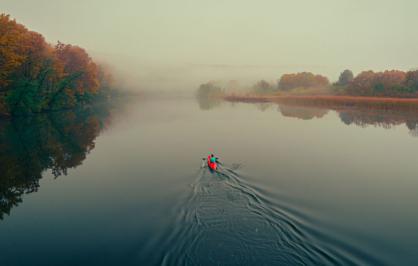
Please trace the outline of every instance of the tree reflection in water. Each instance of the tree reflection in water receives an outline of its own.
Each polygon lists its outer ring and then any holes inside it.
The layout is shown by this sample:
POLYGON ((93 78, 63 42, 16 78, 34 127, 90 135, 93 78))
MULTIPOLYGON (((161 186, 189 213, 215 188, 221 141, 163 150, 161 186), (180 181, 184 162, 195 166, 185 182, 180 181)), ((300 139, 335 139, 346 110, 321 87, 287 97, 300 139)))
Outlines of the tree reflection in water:
MULTIPOLYGON (((389 129, 395 126, 405 124, 408 129, 411 136, 418 136, 418 110, 410 110, 390 108, 385 109, 367 108, 332 108, 338 114, 341 121, 347 125, 355 125, 361 127, 374 126, 389 129)), ((309 120, 313 118, 322 118, 331 109, 327 109, 322 106, 319 108, 289 105, 280 104, 278 109, 283 116, 301 118, 299 119, 309 120)))
POLYGON ((278 106, 278 111, 280 111, 283 116, 288 117, 293 117, 305 120, 309 120, 315 118, 321 118, 327 114, 329 110, 325 109, 310 107, 305 107, 289 105, 284 105, 282 104, 278 106))
MULTIPOLYGON (((395 105, 382 106, 382 108, 376 108, 375 103, 368 106, 362 103, 361 107, 359 106, 355 107, 339 106, 333 103, 328 106, 323 103, 316 105, 315 103, 307 101, 306 103, 284 103, 262 102, 254 103, 257 109, 264 112, 272 105, 277 104, 278 106, 278 110, 284 117, 292 117, 307 120, 315 118, 323 118, 331 109, 339 115, 340 121, 347 125, 355 125, 361 127, 374 126, 389 129, 395 126, 405 124, 408 129, 411 136, 418 137, 418 106, 401 106, 397 109, 395 105)), ((203 99, 207 100, 207 97, 198 98, 201 109, 209 109, 220 105, 218 101, 214 103, 210 104, 210 108, 208 108, 209 104, 205 103, 202 108, 201 100, 203 99)), ((239 102, 231 102, 232 107, 239 102)))
POLYGON ((210 82, 207 83, 203 84, 201 84, 196 94, 196 98, 198 103, 201 110, 208 110, 214 108, 218 106, 222 103, 222 89, 214 83, 210 82))
POLYGON ((349 109, 347 110, 343 110, 337 111, 341 120, 344 124, 349 125, 353 124, 362 127, 366 127, 370 125, 383 128, 388 129, 392 128, 393 126, 405 124, 408 129, 411 136, 418 136, 418 112, 414 111, 390 109, 379 110, 371 109, 349 109))
POLYGON ((26 117, 20 117, 9 120, 0 120, 0 219, 3 219, 5 214, 9 214, 11 209, 22 201, 23 195, 37 191, 39 187, 39 182, 44 171, 51 170, 55 178, 67 174, 67 169, 76 167, 82 164, 87 155, 95 146, 94 140, 105 127, 109 120, 109 114, 107 108, 103 107, 92 107, 62 112, 57 112, 26 117))

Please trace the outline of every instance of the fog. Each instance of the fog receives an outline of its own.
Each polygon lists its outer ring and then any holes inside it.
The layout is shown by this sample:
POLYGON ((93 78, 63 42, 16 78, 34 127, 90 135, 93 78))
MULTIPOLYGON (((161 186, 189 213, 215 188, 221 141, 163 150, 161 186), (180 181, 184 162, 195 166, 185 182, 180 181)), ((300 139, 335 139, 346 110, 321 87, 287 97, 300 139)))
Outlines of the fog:
POLYGON ((96 60, 112 67, 117 80, 122 81, 124 86, 134 90, 183 91, 192 90, 208 80, 238 80, 242 83, 251 83, 260 79, 274 81, 287 72, 309 71, 326 75, 332 82, 342 70, 348 68, 356 72, 370 69, 377 70, 392 69, 409 70, 418 66, 418 35, 415 27, 418 23, 416 13, 418 2, 411 0, 393 1, 326 0, 242 1, 237 0, 221 1, 180 0, 176 1, 139 1, 133 0, 117 1, 83 0, 63 1, 2 0, 1 11, 7 13, 29 28, 43 34, 49 42, 61 41, 85 47, 96 60))

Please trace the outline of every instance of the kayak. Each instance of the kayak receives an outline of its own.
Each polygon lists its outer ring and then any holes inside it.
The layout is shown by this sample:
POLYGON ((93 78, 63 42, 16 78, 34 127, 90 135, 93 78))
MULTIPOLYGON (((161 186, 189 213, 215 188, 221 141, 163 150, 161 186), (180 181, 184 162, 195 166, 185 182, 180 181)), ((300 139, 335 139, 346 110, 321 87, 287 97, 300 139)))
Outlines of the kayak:
POLYGON ((217 170, 217 164, 216 162, 212 162, 210 161, 210 157, 207 158, 207 163, 208 167, 212 170, 217 170))

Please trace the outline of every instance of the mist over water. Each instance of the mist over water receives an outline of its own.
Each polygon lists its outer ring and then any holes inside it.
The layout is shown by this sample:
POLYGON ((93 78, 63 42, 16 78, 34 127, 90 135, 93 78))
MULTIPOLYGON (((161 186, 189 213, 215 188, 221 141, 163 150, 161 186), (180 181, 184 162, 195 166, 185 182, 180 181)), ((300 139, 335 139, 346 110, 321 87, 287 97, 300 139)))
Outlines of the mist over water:
MULTIPOLYGON (((268 88, 277 88, 277 80, 285 73, 310 72, 326 76, 332 84, 343 70, 348 69, 355 75, 366 70, 381 71, 395 69, 406 71, 417 68, 418 56, 417 16, 418 0, 320 1, 239 1, 202 1, 196 0, 158 1, 4 0, 1 10, 31 30, 38 32, 54 45, 58 41, 82 47, 114 79, 111 87, 128 93, 107 94, 102 100, 111 103, 113 96, 122 98, 108 106, 87 106, 77 109, 0 119, 0 266, 155 265, 418 265, 418 116, 416 111, 392 108, 370 108, 364 104, 360 108, 307 106, 266 103, 247 104, 226 102, 210 95, 211 91, 194 94, 201 84, 222 84, 214 92, 250 89, 258 80, 265 80, 268 88), (203 159, 213 152, 220 160, 219 172, 209 171, 203 159)), ((29 81, 33 91, 25 101, 32 105, 41 86, 29 81)), ((21 36, 13 34, 1 42, 19 45, 21 36)), ((10 48, 8 61, 12 66, 19 57, 10 48)))
MULTIPOLYGON (((90 132, 86 142, 71 125, 61 130, 60 124, 47 122, 39 131, 58 135, 57 144, 68 151, 62 157, 54 145, 38 142, 34 136, 24 135, 19 144, 9 137, 10 127, 19 132, 22 121, 2 127, 2 143, 16 152, 18 158, 28 158, 15 168, 15 173, 31 169, 52 155, 56 164, 45 164, 36 190, 25 190, 20 202, 5 210, 0 225, 2 261, 5 265, 222 265, 284 264, 333 265, 414 265, 418 260, 415 249, 417 242, 417 189, 416 136, 411 114, 380 112, 353 112, 339 113, 329 110, 270 104, 204 104, 191 97, 162 98, 134 101, 119 111, 101 112, 106 126, 102 131, 89 112, 75 117, 89 121, 81 131, 90 132), (223 163, 218 172, 210 172, 201 159, 209 153, 215 153, 223 163), (51 170, 58 167, 66 169, 56 180, 51 170), (71 160, 69 155, 84 154, 71 160)), ((1 182, 2 199, 8 199, 8 192, 26 188, 25 182, 1 182)))
POLYGON ((42 33, 49 42, 54 43, 58 41, 78 45, 86 49, 96 62, 104 62, 113 67, 118 79, 127 83, 132 90, 194 90, 199 84, 212 80, 238 80, 246 84, 262 79, 276 81, 282 74, 306 71, 325 75, 332 81, 336 80, 340 72, 348 68, 356 74, 364 70, 400 69, 406 71, 417 67, 418 53, 418 35, 413 33, 418 20, 414 13, 418 8, 417 2, 412 0, 370 0, 365 2, 324 0, 321 4, 307 0, 295 2, 290 0, 278 1, 265 0, 261 2, 241 1, 236 0, 212 2, 204 1, 147 1, 125 0, 123 4, 107 1, 91 0, 87 3, 80 0, 57 0, 52 3, 46 0, 32 1, 3 0, 2 12, 8 13, 30 29, 42 33))

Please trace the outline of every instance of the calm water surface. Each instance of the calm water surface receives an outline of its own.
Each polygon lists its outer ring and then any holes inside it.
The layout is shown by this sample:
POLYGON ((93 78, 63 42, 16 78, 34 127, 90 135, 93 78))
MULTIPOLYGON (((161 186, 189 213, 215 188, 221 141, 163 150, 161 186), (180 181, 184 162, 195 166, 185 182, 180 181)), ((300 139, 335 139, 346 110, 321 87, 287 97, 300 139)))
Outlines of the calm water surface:
POLYGON ((285 106, 196 102, 194 98, 139 100, 120 110, 114 107, 111 111, 85 110, 0 122, 0 265, 301 265, 418 265, 418 160, 417 115, 394 112, 346 110, 337 112, 320 109, 285 106), (214 152, 223 162, 219 172, 213 173, 202 167, 202 157, 214 152))

